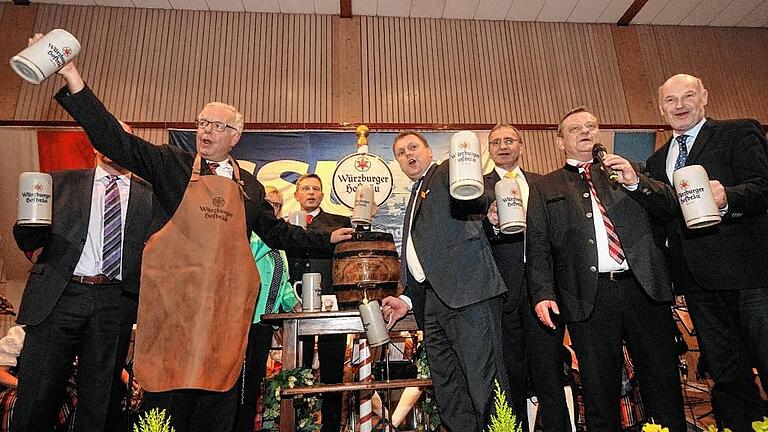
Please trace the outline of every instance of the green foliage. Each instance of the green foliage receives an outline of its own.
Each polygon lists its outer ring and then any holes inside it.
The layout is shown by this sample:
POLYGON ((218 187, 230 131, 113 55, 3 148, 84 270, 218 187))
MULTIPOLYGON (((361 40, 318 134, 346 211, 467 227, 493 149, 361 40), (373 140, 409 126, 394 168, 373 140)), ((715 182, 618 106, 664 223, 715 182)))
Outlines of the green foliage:
POLYGON ((763 421, 756 421, 752 422, 752 427, 755 432, 768 432, 768 417, 763 417, 763 421))
POLYGON ((492 417, 488 432, 520 432, 522 429, 521 425, 518 423, 512 409, 507 402, 505 394, 501 389, 497 380, 495 380, 495 394, 494 403, 495 413, 492 417))
MULTIPOLYGON (((283 387, 292 388, 296 386, 314 386, 314 377, 310 368, 297 368, 289 370, 285 370, 266 380, 263 401, 264 410, 263 414, 264 428, 269 428, 277 425, 280 412, 280 393, 283 387)), ((296 396, 294 399, 296 432, 318 432, 322 426, 317 420, 321 405, 321 400, 315 396, 296 396)))
MULTIPOLYGON (((424 413, 428 418, 429 422, 428 427, 430 431, 437 431, 441 424, 441 419, 439 415, 437 404, 432 389, 426 389, 424 393, 424 399, 422 403, 422 409, 424 413)), ((430 375, 429 366, 425 349, 422 349, 416 361, 418 379, 429 379, 430 375)))
POLYGON ((138 424, 133 424, 133 432, 175 432, 175 429, 170 424, 170 414, 166 419, 166 409, 160 410, 157 408, 153 408, 139 417, 138 424))

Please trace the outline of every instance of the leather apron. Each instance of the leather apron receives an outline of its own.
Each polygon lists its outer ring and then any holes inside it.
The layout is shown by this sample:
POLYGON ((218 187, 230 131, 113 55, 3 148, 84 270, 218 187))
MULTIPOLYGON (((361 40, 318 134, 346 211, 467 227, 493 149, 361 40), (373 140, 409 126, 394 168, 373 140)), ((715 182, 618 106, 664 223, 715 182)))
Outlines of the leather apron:
POLYGON ((167 224, 149 239, 143 254, 135 352, 136 379, 147 391, 158 392, 179 389, 200 389, 214 391, 227 391, 233 387, 239 375, 260 284, 259 274, 248 243, 243 192, 238 167, 230 157, 234 172, 234 180, 216 175, 200 176, 201 159, 199 153, 195 159, 190 180, 180 205, 167 224))

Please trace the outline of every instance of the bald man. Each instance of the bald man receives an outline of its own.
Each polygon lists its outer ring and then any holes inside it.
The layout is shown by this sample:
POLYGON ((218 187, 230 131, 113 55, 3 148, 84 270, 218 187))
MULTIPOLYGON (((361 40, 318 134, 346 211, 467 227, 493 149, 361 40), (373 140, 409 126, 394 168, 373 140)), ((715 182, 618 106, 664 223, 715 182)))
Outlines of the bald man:
POLYGON ((752 374, 752 368, 757 367, 764 389, 768 383, 768 250, 768 155, 766 140, 757 121, 749 119, 720 121, 704 117, 709 94, 700 79, 691 75, 679 74, 668 79, 658 90, 658 103, 661 114, 673 129, 673 137, 647 160, 647 169, 652 178, 671 184, 673 172, 683 166, 700 165, 706 169, 723 222, 713 227, 688 230, 682 217, 667 223, 665 232, 670 251, 674 285, 685 296, 702 352, 715 383, 712 390, 713 406, 719 428, 730 428, 735 431, 751 430, 751 421, 762 419, 766 412, 752 374))

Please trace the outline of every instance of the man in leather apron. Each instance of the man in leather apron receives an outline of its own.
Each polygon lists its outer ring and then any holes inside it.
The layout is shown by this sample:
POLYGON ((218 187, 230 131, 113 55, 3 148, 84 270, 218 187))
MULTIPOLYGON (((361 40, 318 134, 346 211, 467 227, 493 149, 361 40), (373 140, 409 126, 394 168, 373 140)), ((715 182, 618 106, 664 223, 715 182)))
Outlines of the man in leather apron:
POLYGON ((97 149, 153 184, 160 210, 155 218, 155 229, 144 251, 135 353, 136 379, 148 391, 147 406, 166 408, 177 431, 230 431, 233 425, 237 401, 236 381, 239 375, 260 280, 248 243, 252 231, 271 247, 291 251, 308 250, 326 257, 332 250, 332 244, 351 237, 352 228, 343 228, 330 233, 308 232, 276 218, 271 206, 265 199, 264 187, 248 172, 240 168, 229 153, 239 140, 243 127, 243 117, 234 107, 216 102, 206 105, 197 118, 196 155, 168 145, 157 146, 125 132, 83 81, 75 66, 71 63, 59 71, 68 84, 56 96, 57 100, 84 129, 97 149))

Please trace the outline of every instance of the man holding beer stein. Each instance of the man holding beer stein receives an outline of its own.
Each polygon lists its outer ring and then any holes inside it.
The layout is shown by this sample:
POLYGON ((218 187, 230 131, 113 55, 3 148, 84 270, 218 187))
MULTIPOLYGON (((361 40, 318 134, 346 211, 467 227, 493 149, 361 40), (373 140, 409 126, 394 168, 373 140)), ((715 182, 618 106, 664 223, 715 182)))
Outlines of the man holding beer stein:
MULTIPOLYGON (((322 181, 317 174, 304 174, 297 181, 294 196, 298 202, 302 211, 307 213, 307 231, 328 233, 340 228, 351 227, 352 225, 348 217, 322 211, 321 204, 324 196, 322 181)), ((344 359, 346 344, 346 335, 340 334, 318 336, 318 354, 320 362, 320 378, 323 383, 334 384, 343 382, 344 359)), ((320 273, 320 279, 322 294, 334 294, 332 275, 332 255, 312 257, 305 253, 291 252, 288 257, 292 282, 301 281, 303 273, 320 273)), ((331 392, 323 394, 322 415, 323 422, 322 431, 339 431, 341 423, 341 392, 331 392)), ((314 351, 314 336, 301 337, 303 344, 303 360, 305 366, 311 367, 314 351)), ((302 284, 303 291, 313 288, 302 284)), ((306 305, 302 305, 306 310, 306 305)))
MULTIPOLYGON (((675 170, 696 165, 703 167, 709 176, 711 190, 723 221, 718 225, 695 229, 687 227, 681 216, 666 225, 665 233, 671 256, 673 281, 677 291, 684 294, 700 346, 713 379, 712 400, 714 412, 719 428, 730 428, 735 431, 751 430, 751 422, 768 415, 753 377, 752 369, 757 367, 764 389, 768 388, 768 251, 768 153, 765 137, 758 122, 753 120, 716 120, 704 117, 709 95, 700 79, 691 75, 680 74, 669 78, 658 90, 658 101, 661 114, 673 130, 673 137, 648 159, 646 168, 650 177, 671 184, 675 170)), ((688 182, 687 178, 681 178, 677 183, 688 182)), ((678 188, 687 184, 672 184, 678 188)))
POLYGON ((531 297, 539 320, 553 329, 566 324, 579 362, 588 431, 620 430, 620 397, 624 340, 634 362, 648 416, 674 431, 686 431, 677 365, 678 361, 670 307, 673 297, 664 259, 652 236, 650 216, 669 217, 674 215, 674 197, 666 184, 648 179, 638 188, 639 177, 631 164, 619 156, 598 154, 599 159, 593 159, 593 148, 600 142, 597 118, 583 106, 565 114, 558 127, 556 143, 566 156, 566 166, 540 178, 529 197, 526 266, 531 297), (627 191, 627 185, 636 188, 634 192, 627 191), (618 185, 609 180, 609 176, 616 178, 618 185))
MULTIPOLYGON (((504 234, 498 228, 497 202, 493 202, 484 223, 495 261, 508 290, 502 309, 502 331, 504 342, 505 363, 509 377, 511 394, 508 396, 525 431, 529 427, 526 420, 527 406, 527 376, 530 371, 539 405, 538 414, 543 429, 547 431, 571 431, 571 426, 564 393, 563 350, 563 325, 553 330, 540 323, 534 316, 525 278, 525 233, 504 234)), ((518 130, 509 124, 500 123, 492 129, 488 137, 489 154, 495 165, 494 169, 484 176, 486 193, 493 194, 496 185, 503 179, 514 179, 519 185, 524 207, 527 207, 529 189, 535 187, 535 182, 541 175, 523 171, 520 166, 523 143, 518 130)))
POLYGON ((253 231, 272 248, 298 251, 306 249, 321 254, 331 253, 331 244, 351 237, 352 229, 339 229, 330 234, 303 230, 275 217, 274 209, 265 199, 264 187, 228 154, 239 141, 243 128, 243 116, 232 106, 218 102, 207 103, 197 117, 196 150, 194 154, 167 145, 157 146, 125 132, 83 81, 73 62, 58 71, 68 83, 56 96, 56 100, 82 125, 95 147, 152 184, 159 209, 154 222, 159 229, 153 233, 145 248, 142 267, 135 355, 136 377, 146 390, 146 406, 168 409, 173 427, 178 431, 230 431, 234 423, 237 400, 237 382, 261 280, 248 243, 253 231))
POLYGON ((495 264, 482 224, 490 201, 486 195, 474 200, 463 201, 453 198, 449 192, 449 161, 439 165, 432 163, 432 152, 426 140, 417 132, 403 132, 396 137, 393 144, 393 153, 403 172, 414 182, 404 221, 401 283, 405 285, 404 295, 399 298, 388 297, 383 300, 383 315, 392 324, 412 307, 419 326, 423 331, 431 375, 443 424, 451 431, 478 432, 485 429, 493 412, 493 399, 495 380, 509 396, 508 381, 504 364, 501 325, 502 294, 507 290, 495 264))
POLYGON ((26 325, 26 340, 19 359, 18 396, 11 422, 13 431, 47 431, 53 429, 65 386, 72 373, 72 364, 77 357, 77 379, 78 405, 73 427, 77 431, 115 430, 116 425, 107 425, 108 406, 119 412, 119 401, 125 393, 119 378, 128 350, 131 328, 135 321, 142 251, 149 232, 153 203, 152 190, 148 184, 100 153, 96 153, 96 168, 53 172, 52 224, 48 226, 14 225, 13 233, 19 248, 27 253, 43 248, 31 270, 19 309, 18 323, 26 325))

